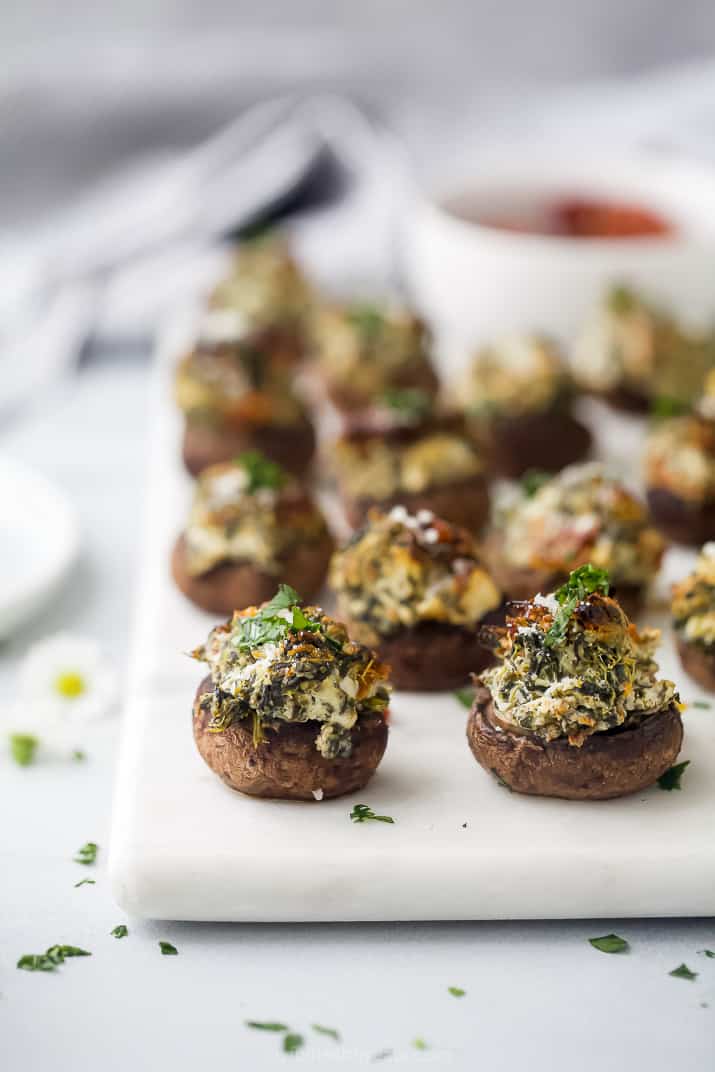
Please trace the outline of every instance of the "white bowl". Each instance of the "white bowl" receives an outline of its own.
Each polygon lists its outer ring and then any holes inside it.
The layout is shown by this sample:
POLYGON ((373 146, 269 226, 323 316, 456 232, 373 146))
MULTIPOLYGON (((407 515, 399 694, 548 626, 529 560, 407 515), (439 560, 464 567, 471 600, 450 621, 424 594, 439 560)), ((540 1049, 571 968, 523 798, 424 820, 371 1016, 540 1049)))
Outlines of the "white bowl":
POLYGON ((541 150, 522 148, 485 157, 471 174, 445 184, 429 195, 417 191, 407 212, 401 250, 405 277, 416 307, 430 320, 442 345, 450 354, 518 330, 547 332, 567 343, 608 285, 623 281, 669 307, 696 328, 709 324, 715 316, 715 172, 706 165, 645 153, 616 158, 547 152, 542 145, 541 150), (461 218, 446 208, 451 199, 467 194, 481 210, 499 214, 526 197, 548 201, 558 197, 586 196, 634 203, 654 210, 676 226, 675 236, 632 239, 574 238, 511 232, 461 218))
POLYGON ((0 457, 0 639, 7 637, 21 624, 39 612, 55 592, 75 562, 80 544, 79 527, 75 513, 63 494, 43 477, 5 457, 0 457))

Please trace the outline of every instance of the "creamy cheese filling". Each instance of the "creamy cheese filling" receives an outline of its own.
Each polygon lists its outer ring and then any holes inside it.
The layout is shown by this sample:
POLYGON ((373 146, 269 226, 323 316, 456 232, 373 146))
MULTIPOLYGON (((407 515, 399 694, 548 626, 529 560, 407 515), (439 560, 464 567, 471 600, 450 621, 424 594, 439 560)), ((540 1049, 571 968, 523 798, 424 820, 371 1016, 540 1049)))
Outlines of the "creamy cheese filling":
POLYGON ((708 543, 702 548, 694 570, 685 579, 674 586, 671 609, 674 625, 685 641, 699 644, 705 647, 712 647, 715 643, 715 543, 708 543))
POLYGON ((334 462, 339 482, 344 493, 353 499, 368 498, 378 500, 390 498, 401 493, 416 493, 432 487, 470 479, 483 471, 483 463, 476 449, 462 437, 445 433, 435 433, 408 444, 394 443, 376 438, 361 442, 342 440, 335 445, 334 462))
POLYGON ((697 502, 715 499, 715 422, 696 416, 660 420, 652 430, 647 441, 645 460, 646 480, 649 486, 665 487, 679 497, 697 502))
POLYGON ((549 342, 533 336, 514 336, 478 353, 456 386, 455 401, 459 408, 476 418, 499 415, 512 416, 547 410, 556 404, 567 389, 567 378, 558 349, 549 342))

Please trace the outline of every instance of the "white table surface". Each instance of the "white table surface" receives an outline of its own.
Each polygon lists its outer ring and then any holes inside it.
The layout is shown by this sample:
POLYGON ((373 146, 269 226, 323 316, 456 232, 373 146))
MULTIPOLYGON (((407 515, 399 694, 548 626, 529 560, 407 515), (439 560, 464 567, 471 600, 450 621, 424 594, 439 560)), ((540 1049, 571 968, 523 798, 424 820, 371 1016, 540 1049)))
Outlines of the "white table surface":
MULTIPOLYGON (((377 1067, 511 1070, 518 1067, 555 1072, 613 1069, 696 1072, 712 1068, 715 1038, 715 963, 696 951, 715 947, 714 920, 350 925, 258 925, 156 924, 126 919, 112 902, 104 874, 118 721, 85 731, 86 764, 50 762, 21 770, 0 750, 0 1067, 6 1072, 41 1069, 63 1070, 186 1069, 215 1066, 257 1070, 289 1067, 292 1059, 312 1068, 362 1069, 379 1051, 393 1050, 377 1067), (19 972, 14 965, 20 954, 41 951, 58 941, 91 949, 93 958, 70 961, 53 974, 19 972), (306 1035, 306 1048, 298 1058, 281 1054, 278 1036, 246 1029, 246 1018, 282 1020, 306 1035), (76 849, 89 839, 101 845, 95 886, 73 887, 88 871, 71 862, 76 849), (613 931, 627 937, 633 947, 628 955, 606 956, 589 947, 586 938, 613 931), (339 1045, 309 1031, 314 1021, 339 1029, 343 1040, 339 1045), (694 983, 668 977, 683 960, 700 975, 694 983), (161 957, 157 940, 168 939, 179 948, 179 957, 161 957), (130 936, 117 942, 108 932, 119 922, 128 922, 130 936), (419 1053, 411 1044, 421 1036, 431 1048, 419 1053), (458 1000, 447 992, 450 984, 468 991, 458 1000)), ((77 503, 85 529, 86 553, 72 582, 43 620, 0 650, 0 684, 10 691, 17 659, 29 642, 62 627, 101 636, 121 670, 124 665, 142 495, 148 365, 137 363, 90 363, 71 388, 47 400, 0 436, 0 447, 61 482, 77 503)))

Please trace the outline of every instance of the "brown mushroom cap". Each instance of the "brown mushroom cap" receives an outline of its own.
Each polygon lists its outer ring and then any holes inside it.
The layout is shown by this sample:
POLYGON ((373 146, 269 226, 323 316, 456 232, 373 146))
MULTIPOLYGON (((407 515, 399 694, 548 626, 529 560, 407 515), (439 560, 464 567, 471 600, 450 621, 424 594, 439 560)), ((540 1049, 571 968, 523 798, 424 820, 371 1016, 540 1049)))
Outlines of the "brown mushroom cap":
POLYGON ((330 759, 323 757, 314 746, 319 726, 316 722, 282 724, 278 730, 265 726, 265 740, 254 747, 251 719, 237 720, 221 732, 209 732, 207 726, 210 720, 209 704, 201 698, 214 688, 208 675, 199 685, 193 705, 193 732, 197 747, 206 764, 231 788, 248 795, 275 799, 314 800, 314 791, 322 790, 322 798, 336 797, 361 789, 374 774, 387 746, 388 728, 382 715, 370 713, 361 715, 352 730, 352 751, 349 757, 330 759))
POLYGON ((680 713, 674 704, 662 711, 644 718, 637 726, 594 733, 579 747, 571 746, 564 737, 547 742, 531 733, 519 733, 500 727, 495 720, 491 695, 485 687, 478 687, 467 725, 467 738, 471 750, 481 766, 497 775, 512 790, 526 794, 577 800, 601 800, 624 796, 651 786, 673 763, 682 745, 683 731, 680 713))
POLYGON ((689 675, 709 692, 715 692, 715 650, 707 649, 696 643, 686 641, 678 637, 677 644, 677 650, 683 667, 689 675))
POLYGON ((171 555, 171 570, 174 581, 186 597, 203 610, 222 616, 230 615, 235 609, 259 605, 271 599, 280 583, 286 583, 299 590, 307 600, 315 595, 323 584, 334 545, 331 537, 326 531, 318 541, 297 545, 282 557, 280 573, 267 573, 251 562, 225 562, 198 576, 189 574, 186 567, 186 542, 183 533, 177 540, 171 555))
POLYGON ((590 450, 592 438, 588 429, 567 412, 559 410, 549 410, 544 412, 509 418, 497 418, 487 423, 484 432, 486 438, 483 442, 477 431, 477 442, 481 442, 485 449, 492 471, 507 478, 519 478, 529 469, 537 469, 555 473, 567 465, 582 460, 590 450))
POLYGON ((647 503, 654 522, 661 532, 670 539, 680 543, 699 546, 715 537, 715 501, 706 501, 692 502, 680 497, 664 487, 649 486, 646 492, 647 503))
POLYGON ((196 476, 203 470, 214 464, 231 460, 247 450, 257 450, 292 473, 298 475, 303 475, 311 463, 315 450, 315 433, 308 419, 304 418, 294 425, 256 425, 247 422, 243 428, 239 429, 190 420, 186 420, 182 450, 183 461, 190 474, 196 476))
POLYGON ((412 691, 445 691, 457 688, 469 681, 471 674, 480 672, 493 663, 494 657, 480 642, 477 630, 437 621, 423 621, 414 626, 402 628, 391 635, 382 637, 375 646, 382 660, 390 666, 390 679, 396 688, 412 691))
POLYGON ((473 533, 479 532, 485 525, 489 512, 489 495, 487 481, 481 473, 467 479, 430 487, 419 493, 401 493, 390 498, 380 500, 368 498, 352 499, 343 495, 343 504, 349 524, 354 528, 361 527, 370 509, 376 507, 386 512, 396 505, 403 505, 411 515, 422 509, 431 510, 437 517, 442 518, 473 533))

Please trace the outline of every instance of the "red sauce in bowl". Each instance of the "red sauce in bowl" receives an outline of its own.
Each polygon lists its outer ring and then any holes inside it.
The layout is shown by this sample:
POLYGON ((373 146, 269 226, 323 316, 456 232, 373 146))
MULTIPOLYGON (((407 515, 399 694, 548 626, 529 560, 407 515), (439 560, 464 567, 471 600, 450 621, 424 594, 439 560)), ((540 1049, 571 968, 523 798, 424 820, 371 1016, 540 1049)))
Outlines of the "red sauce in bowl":
POLYGON ((674 234, 676 229, 670 221, 653 211, 635 203, 603 200, 592 198, 568 197, 556 201, 545 207, 536 219, 483 214, 470 214, 471 218, 484 225, 498 229, 519 233, 574 238, 611 238, 616 239, 650 237, 664 237, 674 234))

